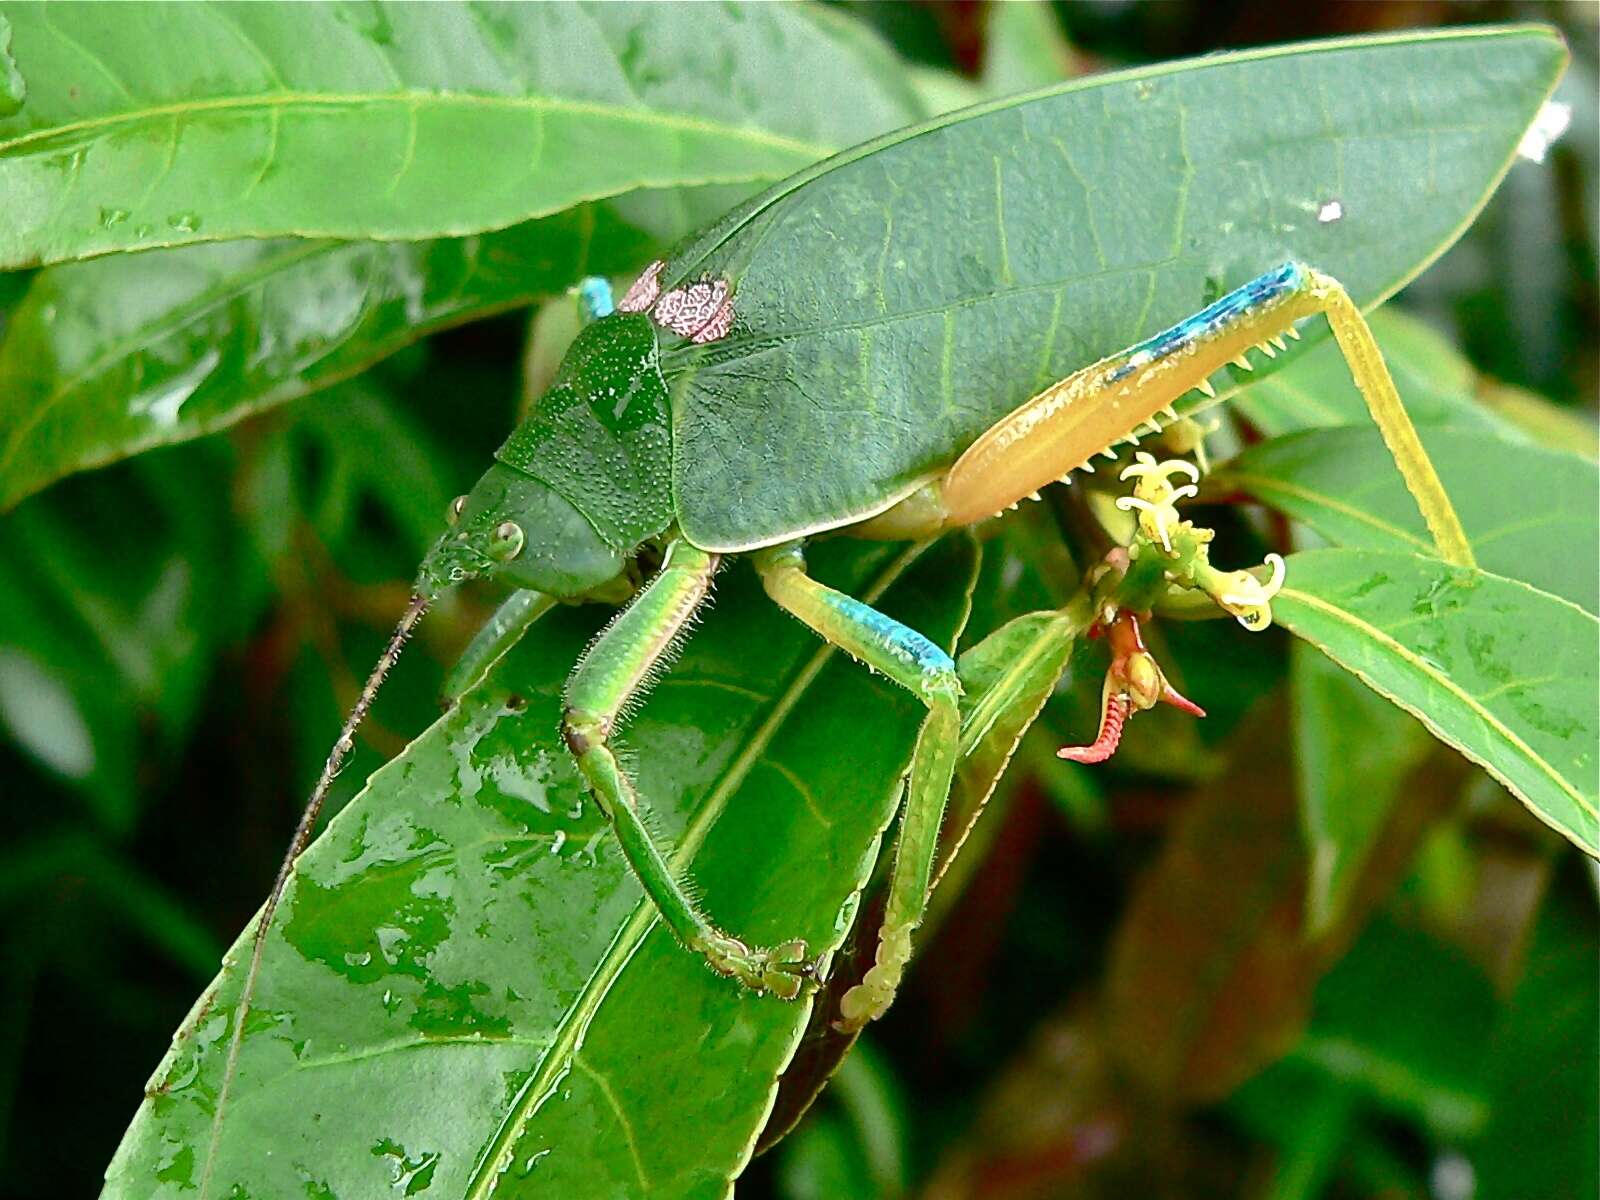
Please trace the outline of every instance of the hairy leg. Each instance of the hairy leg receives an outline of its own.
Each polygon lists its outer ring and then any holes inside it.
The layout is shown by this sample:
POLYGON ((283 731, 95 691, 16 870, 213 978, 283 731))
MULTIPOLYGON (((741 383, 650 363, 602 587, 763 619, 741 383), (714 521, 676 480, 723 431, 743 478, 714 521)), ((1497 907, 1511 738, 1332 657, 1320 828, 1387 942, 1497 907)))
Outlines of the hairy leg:
POLYGON ((671 545, 661 570, 593 643, 567 684, 563 722, 564 737, 595 800, 613 826, 625 856, 653 904, 683 945, 702 954, 715 971, 736 978, 750 988, 793 999, 813 971, 803 942, 791 942, 772 949, 756 949, 716 928, 692 899, 651 838, 641 814, 642 801, 635 786, 616 758, 609 742, 623 709, 645 691, 653 674, 671 650, 706 595, 718 560, 680 540, 671 545))

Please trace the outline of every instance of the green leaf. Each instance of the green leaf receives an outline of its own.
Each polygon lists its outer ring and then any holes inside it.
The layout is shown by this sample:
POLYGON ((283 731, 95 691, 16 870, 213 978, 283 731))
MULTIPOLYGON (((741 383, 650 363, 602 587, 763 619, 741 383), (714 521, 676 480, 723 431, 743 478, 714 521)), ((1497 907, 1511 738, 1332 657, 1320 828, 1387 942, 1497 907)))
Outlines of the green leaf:
MULTIPOLYGON (((752 184, 637 192, 483 236, 408 244, 283 241, 232 243, 60 266, 40 272, 0 351, 0 510, 65 474, 218 429, 333 382, 431 333, 565 290, 586 274, 618 275, 630 272, 749 193, 752 184)), ((847 73, 829 85, 838 108, 829 125, 840 146, 921 116, 921 102, 897 89, 894 57, 848 19, 807 9, 818 36, 833 38, 872 69, 847 73)), ((748 91, 742 98, 749 127, 781 133, 805 118, 786 92, 748 91)), ((690 88, 681 98, 714 112, 722 99, 690 88)), ((795 22, 796 18, 761 15, 759 21, 795 22)), ((680 5, 677 21, 692 20, 680 5)))
POLYGON ((431 332, 561 289, 589 270, 618 271, 637 261, 650 242, 597 205, 481 237, 423 242, 243 241, 63 266, 38 275, 0 344, 0 507, 6 507, 62 475, 156 446, 193 438, 340 379, 431 332))
POLYGON ((242 237, 298 236, 420 238, 487 231, 634 189, 777 178, 857 139, 864 111, 881 129, 898 121, 909 96, 883 47, 848 21, 791 6, 589 5, 417 5, 380 2, 361 7, 337 5, 128 4, 109 10, 82 5, 8 4, 16 63, 30 84, 25 104, 0 121, 0 268, 34 265, 118 251, 242 237))
MULTIPOLYGON (((1600 585, 1600 477, 1593 462, 1505 440, 1486 432, 1427 429, 1422 439, 1455 505, 1482 568, 1524 581, 1595 612, 1600 585)), ((1307 918, 1315 929, 1335 919, 1387 805, 1401 798, 1400 787, 1419 750, 1420 727, 1318 655, 1297 651, 1291 660, 1303 819, 1313 855, 1307 918)), ((1427 554, 1432 541, 1376 429, 1354 427, 1304 431, 1248 448, 1209 478, 1208 489, 1247 492, 1302 522, 1336 545, 1427 554)))
POLYGON ((1332 273, 1366 306, 1393 292, 1453 242, 1488 197, 1564 65, 1565 48, 1546 31, 1526 28, 1397 35, 1228 54, 1095 77, 965 110, 856 148, 778 184, 682 248, 661 274, 663 288, 709 274, 734 286, 734 328, 714 345, 672 344, 662 353, 663 370, 674 393, 675 493, 682 529, 699 544, 725 550, 842 523, 907 496, 1000 417, 1048 383, 1196 312, 1207 300, 1293 257, 1332 273), (787 487, 771 488, 769 463, 783 462, 787 487), (1337 197, 1342 217, 1319 222, 1322 205, 1337 197))
POLYGON ((1407 554, 1337 549, 1296 554, 1289 559, 1288 582, 1273 604, 1276 619, 1425 724, 1433 734, 1488 770, 1543 820, 1591 855, 1600 855, 1600 830, 1597 825, 1600 719, 1594 700, 1600 681, 1600 621, 1577 606, 1519 581, 1407 554))
POLYGON ((961 655, 958 666, 963 687, 961 752, 945 824, 936 878, 948 868, 994 790, 1021 741, 1059 682, 1090 618, 1086 605, 1069 611, 1043 611, 1019 616, 961 655))
MULTIPOLYGON (((1488 433, 1426 430, 1421 438, 1456 508, 1480 566, 1493 573, 1525 581, 1593 612, 1600 611, 1600 467, 1577 456, 1504 441, 1488 433)), ((1208 489, 1244 490, 1315 530, 1338 546, 1428 555, 1433 542, 1378 432, 1370 427, 1308 431, 1275 439, 1244 451, 1208 480, 1208 489)))
MULTIPOLYGON (((1508 440, 1526 441, 1514 425, 1483 406, 1476 397, 1480 382, 1471 365, 1449 341, 1420 320, 1392 306, 1371 313, 1368 319, 1406 408, 1417 426, 1440 426, 1498 434, 1508 440)), ((1329 341, 1293 350, 1283 365, 1266 376, 1235 376, 1250 381, 1233 396, 1234 406, 1258 431, 1270 438, 1306 429, 1372 425, 1369 412, 1337 347, 1329 341)))
MULTIPOLYGON (((266 941, 264 964, 210 1170, 208 1194, 386 1196, 391 1187, 461 1197, 723 1195, 744 1164, 810 1006, 752 995, 710 972, 659 924, 585 793, 556 732, 563 678, 604 613, 563 609, 534 628, 461 703, 376 776, 304 856, 266 941)), ((816 950, 839 947, 891 812, 921 709, 913 698, 828 650, 764 598, 751 573, 740 567, 721 582, 722 601, 623 735, 664 846, 697 883, 713 916, 739 934, 764 943, 804 935, 816 950)), ((212 1123, 248 941, 242 938, 178 1035, 108 1174, 107 1196, 194 1195, 207 1171, 212 1123)), ((950 647, 964 617, 976 565, 973 541, 955 537, 916 560, 889 547, 841 543, 816 547, 818 574, 869 598, 888 587, 883 607, 950 647)))
POLYGON ((1344 913, 1365 862, 1392 808, 1402 797, 1406 778, 1432 744, 1420 724, 1302 642, 1291 647, 1290 684, 1298 797, 1309 857, 1305 923, 1313 937, 1330 929, 1344 913))
POLYGON ((1042 0, 1014 0, 1010 3, 990 5, 986 10, 985 53, 981 79, 985 90, 995 95, 1048 85, 1077 74, 1071 48, 1063 34, 1052 6, 1042 0))

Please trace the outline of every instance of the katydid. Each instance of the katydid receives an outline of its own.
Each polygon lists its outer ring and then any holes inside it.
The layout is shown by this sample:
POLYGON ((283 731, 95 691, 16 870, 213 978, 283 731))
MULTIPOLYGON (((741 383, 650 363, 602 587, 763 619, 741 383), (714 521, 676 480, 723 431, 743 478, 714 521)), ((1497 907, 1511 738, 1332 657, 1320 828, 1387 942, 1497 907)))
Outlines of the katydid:
MULTIPOLYGON (((283 864, 259 929, 266 924, 359 723, 408 633, 433 597, 465 579, 488 577, 518 589, 482 653, 497 652, 552 602, 632 595, 574 668, 565 692, 564 740, 648 896, 679 941, 717 971, 756 991, 793 999, 816 972, 803 941, 755 948, 716 926, 669 867, 647 828, 644 799, 613 750, 618 723, 666 663, 711 589, 714 573, 730 555, 749 554, 769 596, 826 640, 914 693, 929 710, 913 750, 876 966, 841 1000, 841 1026, 856 1029, 887 1010, 907 964, 927 898, 942 816, 957 760, 960 686, 953 660, 929 640, 856 599, 814 582, 806 572, 804 541, 828 533, 897 540, 929 538, 994 517, 1046 484, 1092 468, 1088 460, 1176 415, 1171 404, 1190 389, 1209 390, 1208 375, 1257 346, 1267 351, 1302 318, 1325 312, 1371 410, 1393 445, 1441 545, 1463 555, 1465 543, 1426 459, 1411 452, 1416 437, 1363 318, 1335 280, 1299 262, 1276 266, 1169 329, 1079 371, 995 419, 970 445, 950 444, 938 469, 865 512, 809 508, 723 512, 705 477, 674 468, 682 423, 716 398, 700 381, 722 343, 740 335, 738 293, 732 280, 693 278, 691 264, 652 263, 614 310, 604 281, 587 280, 581 292, 593 320, 578 334, 553 385, 506 442, 477 484, 450 506, 449 527, 421 564, 414 597, 335 745, 283 864), (631 583, 641 554, 661 565, 635 592, 631 583)), ((759 478, 765 465, 729 422, 713 454, 731 474, 759 478)), ((1262 627, 1268 588, 1228 606, 1249 627, 1262 627)), ((842 478, 855 470, 847 448, 836 465, 842 478)), ((805 402, 775 386, 772 404, 805 402)))
MULTIPOLYGON (((486 577, 519 590, 474 649, 474 661, 495 655, 553 602, 599 599, 624 605, 575 666, 566 688, 562 738, 650 901, 683 946, 744 987, 793 999, 815 978, 818 966, 800 940, 754 947, 712 922, 648 833, 647 804, 614 750, 620 722, 671 658, 729 556, 749 555, 769 597, 826 640, 911 691, 928 709, 911 756, 876 963, 840 1003, 839 1024, 857 1030, 889 1008, 910 957, 929 892, 942 818, 958 756, 961 688, 954 661, 924 636, 807 575, 805 541, 834 533, 887 540, 924 539, 984 521, 1177 417, 1172 404, 1257 348, 1268 354, 1305 319, 1324 315, 1446 560, 1470 563, 1470 550, 1357 306, 1332 276, 1279 252, 1259 253, 1236 271, 1245 281, 1169 328, 1077 370, 1026 399, 1040 381, 1069 371, 1073 295, 1047 245, 1008 240, 1003 162, 963 158, 963 127, 1020 116, 981 108, 843 154, 774 186, 643 272, 615 306, 603 280, 580 287, 589 316, 551 385, 470 491, 451 506, 450 525, 420 565, 414 597, 333 747, 259 920, 229 1052, 230 1079, 271 916, 362 716, 428 602, 460 581, 486 577), (974 222, 966 194, 909 191, 896 163, 914 140, 923 163, 944 153, 952 169, 993 184, 981 207, 991 245, 946 270, 931 258, 952 227, 974 222), (835 221, 876 221, 883 238, 872 261, 837 262, 837 294, 793 287, 795 256, 826 255, 835 221), (1008 314, 1026 305, 1033 348, 1007 327, 1008 314)), ((1150 463, 1131 498, 1153 550, 1127 577, 1145 599, 1172 582, 1203 589, 1251 629, 1267 624, 1272 586, 1209 567, 1202 538, 1173 514, 1172 464, 1150 463)), ((1111 609, 1097 616, 1118 642, 1117 679, 1109 682, 1101 750, 1132 709, 1171 696, 1127 620, 1111 609)), ((1027 159, 1041 186, 1067 186, 1075 168, 1052 150, 1027 159)), ((1103 271, 1132 282, 1148 275, 1147 308, 1163 259, 1103 271)))

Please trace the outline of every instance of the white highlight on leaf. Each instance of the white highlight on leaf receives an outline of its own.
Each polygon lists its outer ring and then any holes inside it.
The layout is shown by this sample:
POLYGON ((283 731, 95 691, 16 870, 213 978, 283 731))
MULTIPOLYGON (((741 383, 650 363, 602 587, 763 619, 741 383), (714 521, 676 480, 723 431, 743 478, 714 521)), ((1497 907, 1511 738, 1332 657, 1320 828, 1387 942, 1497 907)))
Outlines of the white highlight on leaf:
POLYGON ((1547 101, 1541 108, 1518 145, 1517 153, 1519 157, 1538 163, 1544 163, 1549 147, 1564 134, 1570 125, 1572 117, 1572 106, 1568 103, 1557 101, 1547 101))
POLYGON ((72 693, 55 677, 24 652, 9 650, 0 651, 0 725, 8 729, 19 744, 44 764, 69 779, 85 779, 94 771, 96 756, 92 734, 72 693))

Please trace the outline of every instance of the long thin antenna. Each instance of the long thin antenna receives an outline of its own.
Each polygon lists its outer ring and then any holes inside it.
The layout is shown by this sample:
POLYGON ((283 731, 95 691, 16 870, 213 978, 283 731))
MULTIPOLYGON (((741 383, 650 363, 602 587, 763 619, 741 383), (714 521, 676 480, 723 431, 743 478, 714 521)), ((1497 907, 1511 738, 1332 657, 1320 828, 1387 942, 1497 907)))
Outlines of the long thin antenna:
POLYGON ((428 605, 429 597, 414 594, 345 721, 299 821, 254 930, 251 959, 236 1008, 223 1079, 217 1097, 207 1155, 199 1188, 200 1200, 206 1200, 227 1101, 236 1070, 245 1025, 264 952, 265 936, 297 859, 308 843, 332 784, 353 746, 355 732, 366 716, 384 680, 398 658, 406 640, 428 605))

